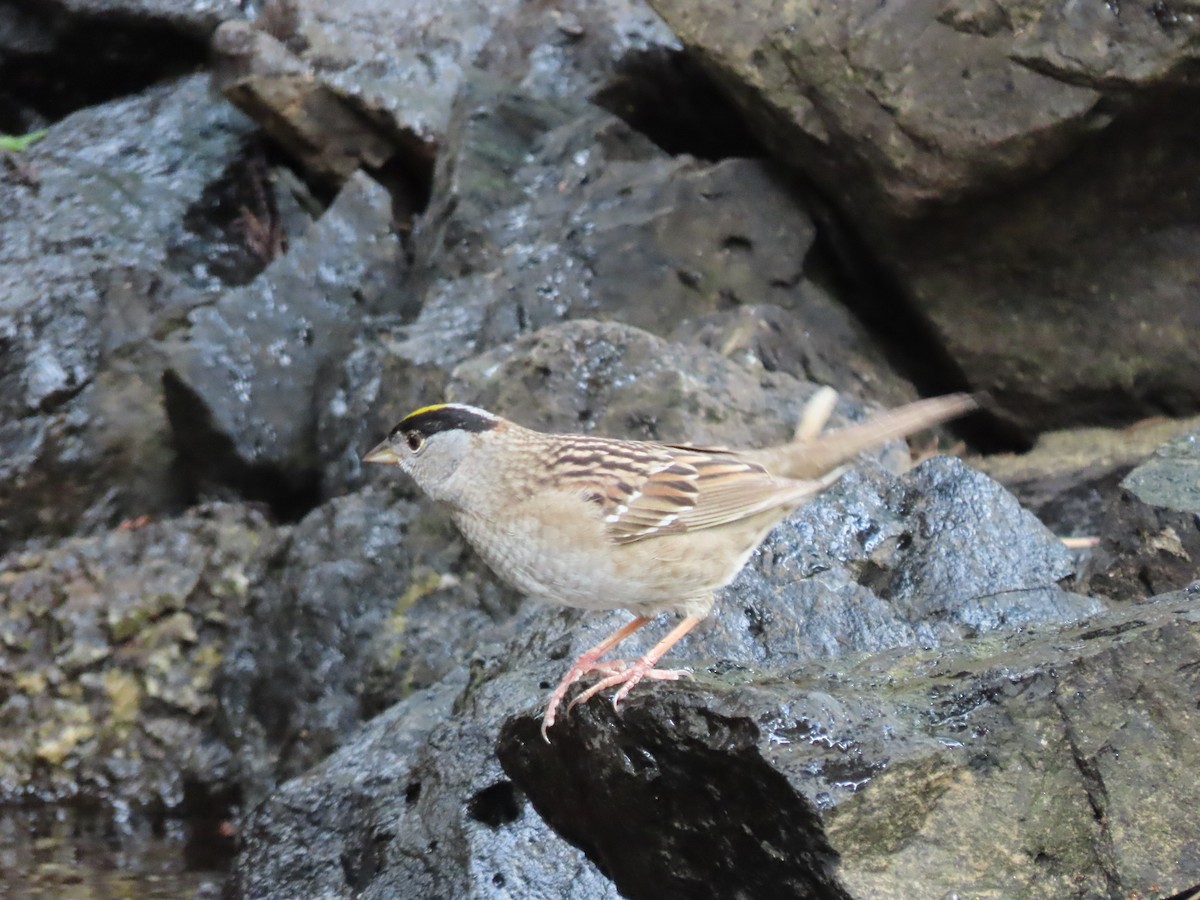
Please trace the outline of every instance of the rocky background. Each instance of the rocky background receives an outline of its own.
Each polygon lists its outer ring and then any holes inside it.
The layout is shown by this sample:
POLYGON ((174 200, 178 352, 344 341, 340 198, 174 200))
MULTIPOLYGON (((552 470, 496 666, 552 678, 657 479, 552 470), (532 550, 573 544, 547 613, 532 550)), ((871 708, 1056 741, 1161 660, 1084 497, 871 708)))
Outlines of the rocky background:
POLYGON ((64 1, 0 3, 0 135, 0 188, 0 879, 10 896, 445 897, 1173 897, 1200 882, 1200 145, 1200 8, 1193 2, 958 0, 722 3, 706 0, 522 3, 511 0, 64 1), (986 390, 989 409, 908 455, 901 446, 869 460, 774 531, 704 624, 671 657, 696 669, 696 683, 642 685, 619 714, 597 700, 539 737, 540 704, 571 658, 624 618, 532 606, 493 579, 442 516, 393 471, 365 471, 358 459, 406 411, 443 398, 476 403, 535 427, 749 446, 787 438, 805 401, 823 383, 841 391, 838 420, 948 389, 986 390))

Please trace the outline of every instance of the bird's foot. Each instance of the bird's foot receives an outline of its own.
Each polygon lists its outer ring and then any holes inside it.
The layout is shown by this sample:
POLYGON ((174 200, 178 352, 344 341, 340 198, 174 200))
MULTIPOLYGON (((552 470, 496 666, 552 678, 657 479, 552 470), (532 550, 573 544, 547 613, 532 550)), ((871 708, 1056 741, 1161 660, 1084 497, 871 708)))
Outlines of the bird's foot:
POLYGON ((653 662, 645 659, 641 659, 634 662, 623 662, 622 668, 610 674, 575 697, 568 705, 568 712, 578 704, 585 703, 598 693, 618 685, 622 685, 612 698, 614 710, 618 708, 634 686, 643 679, 650 680, 675 681, 684 678, 695 680, 691 669, 658 669, 653 667, 653 662))
POLYGON ((597 658, 589 658, 590 654, 586 654, 573 664, 550 696, 543 718, 541 732, 543 739, 549 742, 548 729, 555 723, 557 710, 571 685, 587 674, 597 672, 607 678, 618 674, 631 664, 624 660, 614 660, 600 663, 597 658))

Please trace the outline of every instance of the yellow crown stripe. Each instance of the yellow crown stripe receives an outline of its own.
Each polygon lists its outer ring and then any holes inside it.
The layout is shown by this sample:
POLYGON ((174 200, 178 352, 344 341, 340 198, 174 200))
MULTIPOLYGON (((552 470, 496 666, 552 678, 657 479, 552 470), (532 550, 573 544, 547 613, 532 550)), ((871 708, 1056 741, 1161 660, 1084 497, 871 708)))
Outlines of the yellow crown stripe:
POLYGON ((406 421, 420 415, 441 409, 447 406, 448 404, 442 403, 425 406, 415 410, 407 415, 404 420, 406 421))

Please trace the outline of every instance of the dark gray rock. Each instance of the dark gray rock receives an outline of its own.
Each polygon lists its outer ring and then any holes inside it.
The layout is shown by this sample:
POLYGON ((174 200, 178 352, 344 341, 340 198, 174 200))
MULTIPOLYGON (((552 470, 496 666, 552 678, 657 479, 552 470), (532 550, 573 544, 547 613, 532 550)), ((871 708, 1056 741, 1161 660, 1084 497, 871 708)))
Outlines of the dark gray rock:
POLYGON ((1128 474, 1107 509, 1099 546, 1091 563, 1089 587, 1096 592, 1119 599, 1140 599, 1157 592, 1178 589, 1200 581, 1200 462, 1200 431, 1192 431, 1167 442, 1151 458, 1128 474))
POLYGON ((250 122, 222 101, 208 96, 204 78, 191 78, 67 117, 20 155, 33 180, 7 177, 0 181, 0 422, 0 546, 36 535, 62 535, 76 528, 113 526, 120 517, 178 509, 182 497, 171 473, 173 456, 158 383, 163 364, 157 342, 195 305, 209 299, 222 282, 192 259, 225 259, 229 233, 195 231, 192 226, 220 217, 202 208, 209 190, 237 166, 250 135, 250 122))
POLYGON ((629 129, 607 114, 583 106, 569 122, 522 138, 531 146, 519 169, 504 172, 514 138, 511 130, 494 125, 513 104, 511 92, 497 92, 485 101, 465 102, 458 114, 473 117, 459 144, 448 148, 448 173, 435 181, 448 195, 434 193, 431 235, 418 234, 418 263, 436 269, 424 307, 438 309, 445 273, 481 276, 472 286, 487 293, 475 346, 491 346, 564 318, 615 318, 663 335, 684 319, 751 302, 793 306, 814 232, 813 223, 790 196, 787 186, 759 162, 734 159, 711 165, 662 155, 625 136, 629 129), (492 179, 503 173, 510 179, 499 190, 492 179), (478 113, 490 105, 496 111, 488 117, 478 113))
POLYGON ((294 527, 266 560, 263 576, 250 587, 245 613, 221 667, 219 689, 224 737, 236 754, 243 789, 252 797, 309 768, 333 751, 355 725, 393 703, 460 670, 479 642, 510 618, 517 600, 485 571, 443 515, 419 513, 419 507, 389 492, 368 490, 326 502, 294 527))
MULTIPOLYGON (((602 3, 569 2, 557 5, 551 12, 509 0, 488 3, 476 0, 398 5, 377 0, 330 3, 323 0, 304 0, 290 5, 288 16, 266 16, 257 24, 292 51, 288 54, 271 41, 247 44, 250 56, 238 65, 261 76, 278 71, 279 79, 256 86, 250 113, 263 120, 292 120, 279 134, 303 132, 294 121, 309 104, 292 102, 295 82, 307 83, 306 99, 319 94, 331 96, 352 115, 373 124, 413 166, 428 165, 446 133, 452 102, 462 82, 477 68, 542 96, 586 97, 612 80, 625 59, 650 52, 669 52, 679 47, 674 37, 651 10, 638 0, 608 0, 602 3)), ((301 153, 312 153, 312 146, 297 146, 301 153)))
POLYGON ((896 651, 811 665, 795 672, 701 674, 698 684, 660 686, 635 694, 619 714, 596 700, 576 712, 545 744, 531 714, 508 719, 496 748, 505 771, 541 815, 607 873, 626 897, 910 896, 913 884, 937 896, 991 889, 1004 896, 1077 897, 1184 890, 1200 877, 1190 811, 1200 799, 1191 771, 1200 753, 1200 724, 1194 708, 1197 666, 1178 664, 1200 654, 1200 616, 1194 603, 1176 593, 1063 630, 1010 636, 1002 643, 969 640, 930 654, 896 651))
POLYGON ((462 673, 438 685, 420 691, 367 724, 323 764, 280 788, 248 818, 233 887, 238 896, 249 898, 289 895, 372 898, 419 897, 565 897, 573 900, 616 899, 618 891, 580 852, 557 836, 533 811, 501 770, 492 750, 501 722, 541 692, 536 678, 508 676, 465 692, 466 680, 462 673))
POLYGON ((413 251, 416 268, 441 277, 462 276, 494 266, 504 251, 504 245, 495 241, 491 219, 526 202, 541 182, 552 181, 551 167, 571 171, 574 182, 594 178, 616 163, 667 159, 666 154, 625 123, 600 108, 573 100, 538 97, 509 83, 473 72, 462 84, 454 100, 445 140, 438 156, 429 205, 414 229, 413 251))
POLYGON ((777 305, 784 333, 805 332, 807 345, 833 346, 849 336, 860 375, 808 354, 809 368, 844 379, 838 386, 872 391, 870 396, 900 397, 911 391, 882 360, 882 355, 843 311, 836 311, 804 275, 816 229, 788 182, 759 161, 735 159, 713 164, 666 156, 612 116, 592 106, 533 100, 515 89, 474 78, 461 91, 438 167, 429 209, 414 233, 414 265, 425 296, 421 316, 443 318, 456 311, 459 339, 476 352, 557 321, 582 317, 625 322, 660 335, 700 336, 682 323, 723 312, 734 318, 741 306, 777 305))
POLYGON ((316 455, 316 393, 324 372, 345 354, 360 315, 402 303, 397 283, 402 272, 400 247, 390 228, 391 205, 388 193, 364 175, 350 181, 322 217, 251 284, 226 292, 215 304, 194 310, 169 346, 169 368, 165 377, 167 408, 186 472, 199 487, 225 483, 246 495, 268 500, 314 491, 320 468, 316 455))

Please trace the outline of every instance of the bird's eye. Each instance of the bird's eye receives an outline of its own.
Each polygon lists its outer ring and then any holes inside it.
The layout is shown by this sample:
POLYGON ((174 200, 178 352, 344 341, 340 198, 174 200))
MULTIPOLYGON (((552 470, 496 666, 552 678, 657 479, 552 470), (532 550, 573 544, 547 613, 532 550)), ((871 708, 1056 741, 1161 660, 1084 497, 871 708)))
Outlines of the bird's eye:
POLYGON ((423 448, 425 441, 424 437, 418 432, 412 431, 406 433, 405 438, 408 448, 415 453, 423 448))

